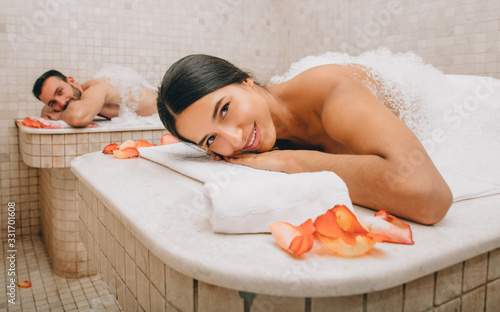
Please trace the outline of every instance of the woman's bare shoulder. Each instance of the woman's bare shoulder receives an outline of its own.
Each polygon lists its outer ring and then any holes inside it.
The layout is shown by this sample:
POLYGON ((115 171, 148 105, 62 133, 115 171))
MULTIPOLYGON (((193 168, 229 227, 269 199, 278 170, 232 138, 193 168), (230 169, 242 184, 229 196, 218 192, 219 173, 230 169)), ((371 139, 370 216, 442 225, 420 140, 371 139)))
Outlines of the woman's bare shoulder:
POLYGON ((353 79, 362 82, 366 81, 366 79, 370 79, 368 74, 369 69, 360 65, 354 64, 338 65, 340 64, 328 64, 313 67, 304 71, 287 81, 274 86, 284 94, 294 98, 312 97, 315 98, 323 98, 328 94, 340 83, 344 81, 353 79))
POLYGON ((327 96, 335 86, 342 78, 342 65, 321 65, 306 70, 298 74, 290 80, 274 85, 267 86, 272 93, 285 100, 290 105, 294 106, 294 104, 301 106, 306 104, 310 105, 314 103, 319 104, 323 102, 327 96))
POLYGON ((362 80, 369 76, 370 68, 362 65, 356 64, 327 64, 313 67, 302 72, 286 82, 291 84, 296 83, 306 83, 310 82, 317 83, 318 81, 322 81, 326 83, 332 83, 337 81, 341 79, 347 75, 357 80, 362 80))

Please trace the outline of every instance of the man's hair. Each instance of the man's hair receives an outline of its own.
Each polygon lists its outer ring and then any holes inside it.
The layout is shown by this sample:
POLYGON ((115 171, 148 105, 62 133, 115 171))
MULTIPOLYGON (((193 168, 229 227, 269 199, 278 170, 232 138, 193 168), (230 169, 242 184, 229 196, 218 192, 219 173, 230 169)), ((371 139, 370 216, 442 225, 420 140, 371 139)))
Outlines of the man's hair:
POLYGON ((67 77, 60 72, 56 70, 53 69, 46 72, 39 77, 34 84, 33 89, 32 91, 35 97, 40 100, 39 96, 40 96, 42 89, 44 83, 47 78, 52 77, 57 77, 65 82, 67 82, 67 77))

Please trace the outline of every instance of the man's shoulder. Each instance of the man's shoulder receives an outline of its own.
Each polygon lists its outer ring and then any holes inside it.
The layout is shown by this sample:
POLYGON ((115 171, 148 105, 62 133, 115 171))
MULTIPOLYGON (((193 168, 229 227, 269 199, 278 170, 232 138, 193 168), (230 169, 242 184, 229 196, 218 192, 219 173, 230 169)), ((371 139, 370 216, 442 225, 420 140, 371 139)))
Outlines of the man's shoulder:
POLYGON ((112 88, 111 84, 105 79, 89 79, 82 84, 82 87, 84 91, 88 91, 92 90, 99 91, 105 91, 112 88))

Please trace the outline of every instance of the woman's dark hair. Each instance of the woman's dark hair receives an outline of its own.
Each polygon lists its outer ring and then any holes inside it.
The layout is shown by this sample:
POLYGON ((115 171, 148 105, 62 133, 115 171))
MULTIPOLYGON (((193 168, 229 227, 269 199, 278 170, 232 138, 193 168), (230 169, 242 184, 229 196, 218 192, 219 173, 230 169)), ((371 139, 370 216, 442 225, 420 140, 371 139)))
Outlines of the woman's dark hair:
POLYGON ((60 72, 56 70, 53 69, 48 71, 43 74, 35 81, 32 92, 36 98, 40 100, 39 95, 40 97, 42 87, 44 83, 47 78, 55 76, 64 81, 67 82, 67 77, 60 72))
POLYGON ((181 140, 193 143, 180 135, 176 128, 176 119, 178 115, 193 103, 208 94, 230 84, 241 83, 246 79, 251 77, 249 74, 241 70, 229 62, 217 57, 201 54, 194 54, 185 57, 175 62, 166 72, 159 90, 157 101, 158 114, 163 124, 169 132, 181 140))

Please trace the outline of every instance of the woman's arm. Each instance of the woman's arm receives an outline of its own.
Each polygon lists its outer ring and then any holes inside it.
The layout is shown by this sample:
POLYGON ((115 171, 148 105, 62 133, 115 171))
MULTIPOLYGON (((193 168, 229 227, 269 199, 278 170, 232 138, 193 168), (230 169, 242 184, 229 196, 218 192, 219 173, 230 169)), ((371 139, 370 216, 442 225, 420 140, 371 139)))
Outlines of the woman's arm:
POLYGON ((313 92, 330 84, 321 113, 321 120, 326 133, 333 139, 349 147, 354 154, 340 155, 314 151, 276 151, 255 155, 249 155, 231 162, 248 165, 253 167, 288 172, 310 172, 328 170, 334 172, 344 180, 349 190, 352 201, 357 204, 375 209, 386 209, 391 213, 424 224, 434 224, 444 217, 452 202, 451 192, 429 157, 422 145, 410 129, 384 106, 362 83, 343 71, 332 74, 330 67, 326 66, 305 73, 298 82, 307 90, 313 92), (325 83, 325 74, 332 79, 325 83), (321 77, 321 86, 315 77, 321 77))

